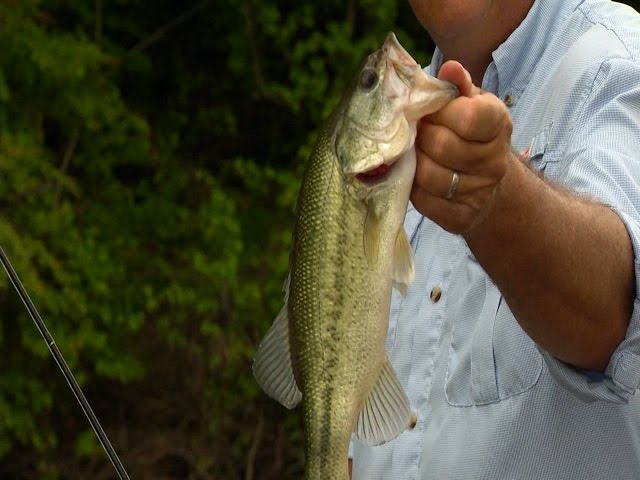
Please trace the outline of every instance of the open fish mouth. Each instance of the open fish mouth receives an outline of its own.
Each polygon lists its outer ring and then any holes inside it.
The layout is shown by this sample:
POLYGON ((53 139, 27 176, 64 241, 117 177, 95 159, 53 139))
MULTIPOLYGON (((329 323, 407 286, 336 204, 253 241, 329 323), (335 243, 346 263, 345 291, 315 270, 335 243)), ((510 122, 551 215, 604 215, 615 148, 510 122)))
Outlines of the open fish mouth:
POLYGON ((360 182, 367 184, 373 184, 378 183, 388 176, 388 174, 392 167, 392 165, 382 164, 367 171, 357 174, 356 177, 360 182))
POLYGON ((393 159, 388 163, 383 163, 366 170, 355 175, 355 178, 362 183, 368 186, 375 185, 381 183, 386 180, 397 161, 399 157, 393 159))

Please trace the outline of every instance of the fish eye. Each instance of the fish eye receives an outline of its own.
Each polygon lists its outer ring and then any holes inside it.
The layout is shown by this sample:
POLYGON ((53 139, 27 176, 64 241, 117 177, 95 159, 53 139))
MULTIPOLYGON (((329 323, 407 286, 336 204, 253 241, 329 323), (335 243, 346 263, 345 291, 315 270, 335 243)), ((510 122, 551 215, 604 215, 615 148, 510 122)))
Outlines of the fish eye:
POLYGON ((378 80, 378 74, 374 69, 370 68, 365 68, 360 75, 359 84, 360 87, 365 90, 369 90, 373 88, 377 84, 378 80))

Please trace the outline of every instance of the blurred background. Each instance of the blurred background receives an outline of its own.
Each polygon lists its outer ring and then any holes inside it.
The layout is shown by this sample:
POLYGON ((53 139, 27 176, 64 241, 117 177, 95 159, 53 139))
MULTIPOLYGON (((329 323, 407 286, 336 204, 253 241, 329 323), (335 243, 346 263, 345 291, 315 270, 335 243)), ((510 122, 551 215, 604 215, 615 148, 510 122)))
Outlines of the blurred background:
MULTIPOLYGON (((317 130, 365 56, 379 46, 391 29, 421 64, 427 64, 433 47, 405 2, 374 0, 299 2, 291 0, 83 0, 0 0, 0 244, 7 252, 128 471, 132 479, 246 480, 297 479, 302 471, 300 410, 289 412, 259 391, 250 370, 256 347, 282 305, 294 206, 301 175, 317 130)), ((114 479, 115 472, 4 272, 0 276, 0 480, 114 479)))

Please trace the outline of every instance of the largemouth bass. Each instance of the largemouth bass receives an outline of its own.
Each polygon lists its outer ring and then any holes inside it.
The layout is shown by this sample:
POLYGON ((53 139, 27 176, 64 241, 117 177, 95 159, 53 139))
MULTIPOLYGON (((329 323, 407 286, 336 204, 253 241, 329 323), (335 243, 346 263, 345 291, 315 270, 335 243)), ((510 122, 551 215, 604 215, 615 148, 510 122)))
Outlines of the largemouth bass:
POLYGON ((414 276, 413 255, 403 225, 416 164, 414 144, 418 119, 441 108, 458 94, 456 87, 427 75, 391 33, 380 49, 368 57, 355 80, 322 129, 307 166, 298 199, 288 277, 285 286, 285 304, 259 347, 253 367, 255 378, 266 393, 291 409, 303 399, 305 439, 305 480, 348 480, 348 447, 352 433, 361 441, 371 445, 387 442, 414 425, 416 420, 404 389, 388 359, 385 349, 391 293, 394 284, 404 295, 414 276))

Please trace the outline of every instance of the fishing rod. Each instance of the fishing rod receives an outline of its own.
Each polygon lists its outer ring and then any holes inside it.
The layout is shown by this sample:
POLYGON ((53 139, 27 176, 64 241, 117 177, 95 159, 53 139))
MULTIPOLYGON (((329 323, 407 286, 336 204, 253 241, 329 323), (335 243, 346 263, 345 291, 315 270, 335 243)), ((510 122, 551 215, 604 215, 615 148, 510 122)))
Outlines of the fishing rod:
POLYGON ((94 413, 75 378, 63 357, 59 349, 32 301, 25 289, 7 256, 0 245, 0 260, 10 279, 15 288, 46 343, 52 355, 85 414, 99 441, 118 474, 119 480, 130 480, 128 475, 123 465, 111 444, 99 421, 94 413))

